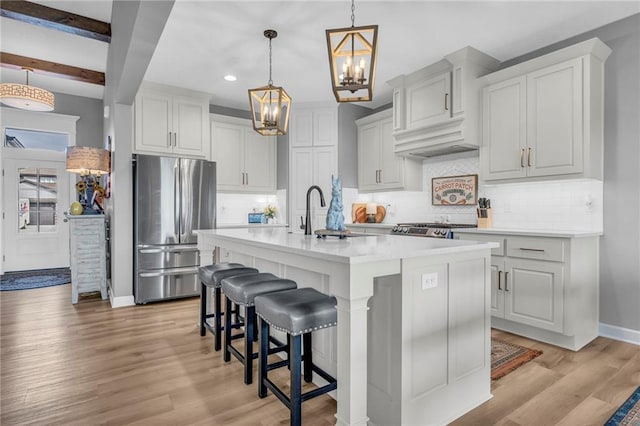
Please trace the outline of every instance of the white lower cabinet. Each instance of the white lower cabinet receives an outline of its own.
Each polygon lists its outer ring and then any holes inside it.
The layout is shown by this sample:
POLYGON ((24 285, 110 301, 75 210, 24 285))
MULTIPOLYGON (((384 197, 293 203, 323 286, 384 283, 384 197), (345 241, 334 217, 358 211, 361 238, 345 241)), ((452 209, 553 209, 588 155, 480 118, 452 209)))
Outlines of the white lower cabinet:
POLYGON ((491 295, 490 302, 493 327, 574 350, 579 349, 598 336, 599 309, 598 296, 599 289, 598 268, 598 237, 563 238, 540 237, 525 235, 511 235, 468 233, 457 231, 456 236, 460 239, 497 242, 501 244, 500 248, 492 250, 491 267, 491 295))

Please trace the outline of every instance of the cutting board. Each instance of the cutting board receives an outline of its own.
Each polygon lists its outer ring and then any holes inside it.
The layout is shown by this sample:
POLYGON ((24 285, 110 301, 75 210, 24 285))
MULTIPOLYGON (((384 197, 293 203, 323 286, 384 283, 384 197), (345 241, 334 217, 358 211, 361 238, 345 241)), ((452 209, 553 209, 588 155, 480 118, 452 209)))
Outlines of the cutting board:
MULTIPOLYGON (((366 203, 352 203, 352 223, 367 223, 366 207, 366 203)), ((377 210, 375 217, 375 223, 381 223, 384 219, 386 214, 386 210, 384 206, 378 205, 377 210)))

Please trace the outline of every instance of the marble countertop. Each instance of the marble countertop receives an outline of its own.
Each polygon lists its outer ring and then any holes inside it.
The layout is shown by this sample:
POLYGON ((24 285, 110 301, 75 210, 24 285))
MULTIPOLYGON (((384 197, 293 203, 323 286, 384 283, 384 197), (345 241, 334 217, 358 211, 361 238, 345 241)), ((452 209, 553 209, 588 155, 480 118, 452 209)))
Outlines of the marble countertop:
POLYGON ((505 228, 462 228, 460 229, 454 229, 454 233, 483 234, 497 234, 504 235, 527 236, 549 237, 566 238, 579 238, 599 236, 603 235, 603 232, 599 231, 562 230, 544 229, 535 230, 529 229, 505 228))
POLYGON ((314 235, 305 235, 301 233, 294 233, 285 228, 266 228, 251 228, 198 230, 194 231, 198 236, 203 238, 212 237, 219 242, 239 243, 263 249, 273 250, 343 263, 353 264, 395 259, 399 259, 496 248, 500 245, 496 243, 432 238, 408 238, 404 236, 386 235, 360 234, 342 239, 335 237, 318 238, 314 235))
POLYGON ((392 223, 348 223, 350 224, 345 224, 346 227, 351 228, 349 227, 356 228, 360 227, 367 228, 372 228, 391 229, 398 224, 392 223))
POLYGON ((249 228, 285 228, 289 226, 286 224, 265 224, 257 223, 253 224, 243 223, 238 223, 234 224, 217 224, 215 229, 226 229, 249 228))

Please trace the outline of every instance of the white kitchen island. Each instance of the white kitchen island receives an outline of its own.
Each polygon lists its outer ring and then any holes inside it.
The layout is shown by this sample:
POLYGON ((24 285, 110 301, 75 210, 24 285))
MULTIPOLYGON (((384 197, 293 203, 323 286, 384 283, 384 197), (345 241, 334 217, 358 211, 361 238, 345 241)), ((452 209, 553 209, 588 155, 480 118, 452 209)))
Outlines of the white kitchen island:
POLYGON ((445 425, 490 398, 490 324, 489 313, 490 249, 498 246, 494 243, 385 235, 319 239, 279 228, 256 229, 225 229, 197 231, 202 265, 212 264, 215 247, 223 260, 237 262, 295 280, 299 287, 312 287, 337 297, 338 326, 314 333, 314 361, 338 378, 336 425, 445 425))

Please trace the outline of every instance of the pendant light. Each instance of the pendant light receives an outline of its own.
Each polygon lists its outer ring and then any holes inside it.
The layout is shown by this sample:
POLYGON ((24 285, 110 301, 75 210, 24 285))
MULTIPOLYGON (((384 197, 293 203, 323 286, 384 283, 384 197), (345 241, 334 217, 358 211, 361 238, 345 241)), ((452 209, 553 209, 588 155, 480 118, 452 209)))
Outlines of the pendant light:
POLYGON ((33 72, 33 69, 23 67, 22 69, 26 71, 26 85, 15 83, 0 83, 0 102, 9 106, 21 109, 35 111, 52 111, 54 108, 54 94, 48 91, 34 86, 29 86, 29 72, 33 72))
POLYGON ((337 102, 351 102, 372 101, 373 93, 377 52, 377 41, 378 25, 374 25, 355 27, 355 9, 354 0, 351 1, 351 27, 326 30, 326 36, 330 65, 332 89, 336 98, 337 102))
POLYGON ((264 36, 269 39, 269 80, 267 86, 260 87, 248 90, 249 96, 253 126, 254 130, 264 136, 283 135, 287 133, 288 127, 291 103, 291 99, 284 89, 273 85, 272 76, 272 54, 271 43, 272 39, 277 37, 277 31, 268 29, 264 31, 264 36))

